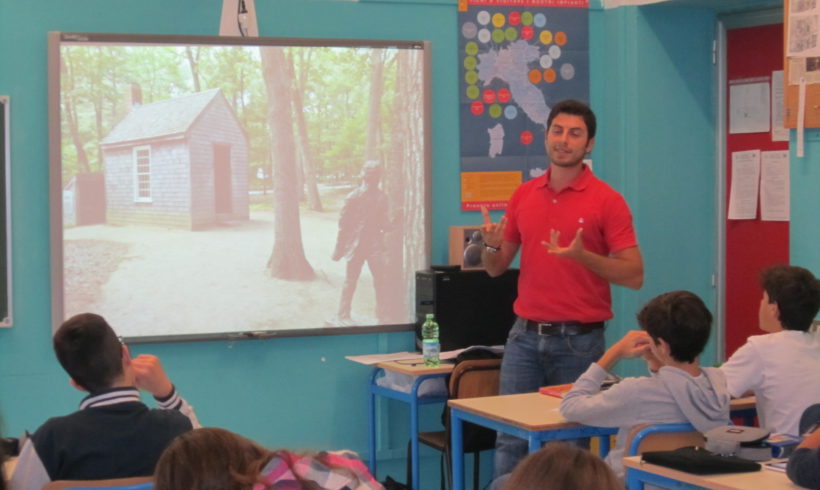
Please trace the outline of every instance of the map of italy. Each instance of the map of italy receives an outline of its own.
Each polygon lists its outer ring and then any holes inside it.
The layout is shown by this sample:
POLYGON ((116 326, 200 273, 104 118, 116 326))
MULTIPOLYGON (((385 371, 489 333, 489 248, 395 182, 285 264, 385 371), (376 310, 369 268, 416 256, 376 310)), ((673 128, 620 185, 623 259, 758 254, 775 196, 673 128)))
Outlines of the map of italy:
POLYGON ((541 55, 537 46, 531 44, 524 40, 519 40, 512 43, 507 47, 478 54, 477 70, 479 79, 488 84, 496 78, 508 84, 511 97, 531 120, 535 123, 545 127, 549 110, 545 101, 542 91, 530 82, 528 75, 530 69, 528 64, 538 60, 541 55))

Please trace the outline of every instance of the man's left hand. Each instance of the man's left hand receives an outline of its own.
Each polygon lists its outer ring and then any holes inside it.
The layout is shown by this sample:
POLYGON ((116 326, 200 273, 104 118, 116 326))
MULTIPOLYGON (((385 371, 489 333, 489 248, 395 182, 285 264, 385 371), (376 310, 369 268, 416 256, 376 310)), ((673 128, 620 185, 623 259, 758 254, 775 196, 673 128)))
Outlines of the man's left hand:
POLYGON ((542 244, 548 253, 568 258, 579 259, 584 252, 585 251, 583 241, 583 228, 579 228, 577 231, 575 236, 568 246, 564 247, 559 245, 560 235, 560 231, 553 229, 550 230, 550 241, 542 241, 542 244))

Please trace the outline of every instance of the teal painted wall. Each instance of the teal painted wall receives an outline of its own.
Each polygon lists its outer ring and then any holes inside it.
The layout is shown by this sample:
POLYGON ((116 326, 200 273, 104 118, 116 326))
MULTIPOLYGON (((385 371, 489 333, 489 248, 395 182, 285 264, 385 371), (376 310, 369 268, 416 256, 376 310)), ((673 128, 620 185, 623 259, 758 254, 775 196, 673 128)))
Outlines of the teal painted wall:
POLYGON ((796 158, 797 141, 793 130, 790 142, 791 153, 790 163, 791 207, 790 246, 790 260, 792 264, 803 266, 812 271, 816 276, 820 276, 820 130, 807 130, 805 137, 805 155, 801 158, 796 158))
MULTIPOLYGON (((47 117, 47 35, 48 30, 208 35, 217 35, 222 2, 147 0, 132 1, 82 0, 69 2, 48 0, 35 6, 0 0, 0 92, 11 96, 14 326, 0 331, 0 429, 4 434, 19 435, 24 429, 35 430, 47 417, 75 410, 82 395, 70 387, 51 350, 47 117)), ((400 333, 279 339, 254 342, 209 342, 135 346, 132 351, 157 353, 182 393, 196 407, 201 423, 235 430, 268 446, 311 449, 348 448, 367 454, 366 389, 370 369, 343 359, 348 355, 413 349, 413 333, 400 333)), ((426 39, 433 41, 433 205, 441 209, 458 208, 458 144, 452 143, 457 126, 456 96, 455 6, 431 2, 420 4, 279 0, 256 2, 261 36, 291 37, 426 39)), ((379 472, 404 480, 404 467, 403 458, 407 439, 407 410, 391 401, 382 411, 392 422, 380 436, 386 463, 379 472)), ((439 213, 433 217, 434 263, 446 262, 447 220, 439 213)), ((424 486, 438 486, 438 460, 429 452, 429 480, 424 486)), ((426 429, 434 429, 441 408, 425 417, 426 429)))
MULTIPOLYGON (((711 64, 711 37, 715 14, 707 10, 662 6, 603 10, 593 1, 591 29, 592 104, 598 114, 601 128, 593 158, 596 172, 624 194, 633 211, 646 266, 646 286, 637 292, 614 288, 615 319, 608 330, 610 342, 635 326, 634 313, 652 296, 669 289, 692 289, 713 306, 715 295, 710 283, 715 253, 714 130, 714 68, 711 64)), ((149 0, 112 2, 105 0, 42 0, 36 5, 0 0, 0 93, 12 96, 12 231, 15 327, 0 330, 0 431, 12 435, 37 427, 46 417, 74 410, 81 395, 70 388, 50 349, 50 304, 46 57, 46 33, 52 30, 217 35, 221 2, 149 0)), ((394 333, 281 339, 247 342, 175 343, 134 347, 134 351, 157 353, 185 396, 195 405, 203 424, 227 427, 273 447, 315 448, 346 447, 366 454, 366 386, 369 369, 344 360, 344 355, 405 350, 412 347, 411 333, 394 333)), ((261 36, 427 39, 433 41, 433 170, 433 263, 447 262, 447 226, 479 223, 479 215, 459 210, 456 20, 455 0, 344 2, 317 0, 256 1, 261 36)), ((792 158, 792 254, 794 261, 820 272, 818 212, 820 208, 820 142, 809 141, 804 160, 792 158)), ((391 421, 380 435, 383 463, 378 475, 390 474, 403 480, 403 456, 407 437, 405 408, 388 402, 380 411, 391 421)), ((437 488, 438 462, 433 452, 425 452, 423 488, 437 488)), ((441 409, 426 409, 422 424, 435 427, 441 409)), ((638 363, 626 363, 621 373, 642 372, 638 363)), ((715 358, 713 345, 704 359, 715 358)))

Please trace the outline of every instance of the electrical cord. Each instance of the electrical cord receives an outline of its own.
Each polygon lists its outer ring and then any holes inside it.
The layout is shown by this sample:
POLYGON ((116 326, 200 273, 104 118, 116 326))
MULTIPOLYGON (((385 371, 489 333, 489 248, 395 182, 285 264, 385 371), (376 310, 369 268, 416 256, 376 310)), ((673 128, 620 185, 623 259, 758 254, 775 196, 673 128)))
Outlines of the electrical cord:
POLYGON ((239 31, 241 36, 246 37, 248 32, 247 25, 247 20, 248 14, 247 9, 245 4, 245 0, 238 0, 237 5, 237 22, 239 31))

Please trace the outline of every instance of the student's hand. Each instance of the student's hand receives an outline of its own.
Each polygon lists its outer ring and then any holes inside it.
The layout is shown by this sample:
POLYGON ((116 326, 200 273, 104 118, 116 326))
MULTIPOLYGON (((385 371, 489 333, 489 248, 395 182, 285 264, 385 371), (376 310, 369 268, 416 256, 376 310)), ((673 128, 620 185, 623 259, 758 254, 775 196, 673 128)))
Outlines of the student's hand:
POLYGON ((608 370, 618 361, 625 358, 631 358, 641 356, 650 349, 651 338, 645 331, 639 330, 632 330, 607 350, 598 362, 603 369, 608 370))
POLYGON ((503 240, 503 234, 506 223, 506 218, 504 215, 497 224, 492 222, 488 210, 486 206, 481 206, 481 210, 483 218, 483 224, 480 230, 484 243, 493 247, 500 248, 503 240))
POLYGON ((159 360, 156 356, 148 354, 142 354, 131 360, 131 364, 135 374, 137 388, 150 392, 155 398, 166 398, 173 392, 173 385, 164 370, 159 360))
POLYGON ((550 242, 542 241, 542 244, 549 254, 575 259, 578 260, 585 251, 583 243, 583 228, 579 228, 577 231, 575 236, 568 246, 564 247, 559 245, 560 235, 560 231, 553 229, 550 230, 550 242))

